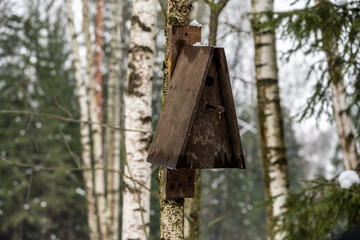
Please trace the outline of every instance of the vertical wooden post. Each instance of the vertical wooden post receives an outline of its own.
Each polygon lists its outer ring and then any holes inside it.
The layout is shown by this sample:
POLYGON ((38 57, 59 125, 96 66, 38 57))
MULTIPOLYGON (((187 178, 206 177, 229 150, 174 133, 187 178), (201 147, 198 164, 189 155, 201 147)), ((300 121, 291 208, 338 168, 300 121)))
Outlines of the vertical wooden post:
MULTIPOLYGON (((179 169, 175 170, 169 169, 164 168, 164 186, 163 192, 165 198, 190 198, 194 197, 194 190, 195 170, 185 169, 179 169)), ((193 26, 180 26, 174 25, 170 27, 169 40, 169 46, 168 69, 168 84, 170 83, 172 74, 175 68, 178 55, 179 51, 182 46, 188 45, 192 46, 195 42, 201 42, 201 27, 193 26)))

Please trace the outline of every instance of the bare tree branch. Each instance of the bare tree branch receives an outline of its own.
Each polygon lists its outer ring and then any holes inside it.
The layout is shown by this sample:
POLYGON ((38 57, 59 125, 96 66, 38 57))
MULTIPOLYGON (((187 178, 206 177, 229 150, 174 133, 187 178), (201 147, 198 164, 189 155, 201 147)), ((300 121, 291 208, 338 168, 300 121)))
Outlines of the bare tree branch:
POLYGON ((110 128, 115 130, 124 131, 134 132, 147 133, 153 133, 151 132, 139 129, 128 129, 122 128, 107 124, 101 124, 97 122, 87 121, 82 121, 78 119, 76 119, 65 117, 58 115, 46 113, 33 112, 24 110, 0 110, 0 114, 14 114, 27 115, 34 116, 43 117, 51 119, 55 119, 68 122, 80 123, 91 124, 95 124, 100 125, 105 128, 110 128))
POLYGON ((128 176, 126 176, 120 171, 122 170, 116 170, 108 168, 109 169, 101 168, 94 168, 74 167, 75 168, 67 167, 57 167, 59 166, 51 167, 46 167, 42 165, 38 164, 36 165, 24 163, 17 161, 13 161, 9 160, 2 156, 0 156, 0 162, 6 163, 6 164, 20 167, 25 168, 30 168, 35 170, 36 171, 56 171, 60 170, 65 171, 91 171, 102 170, 112 172, 116 172, 118 173, 124 177, 129 179, 135 182, 142 187, 148 191, 155 197, 159 199, 160 199, 160 195, 157 193, 150 191, 152 190, 140 182, 128 176))

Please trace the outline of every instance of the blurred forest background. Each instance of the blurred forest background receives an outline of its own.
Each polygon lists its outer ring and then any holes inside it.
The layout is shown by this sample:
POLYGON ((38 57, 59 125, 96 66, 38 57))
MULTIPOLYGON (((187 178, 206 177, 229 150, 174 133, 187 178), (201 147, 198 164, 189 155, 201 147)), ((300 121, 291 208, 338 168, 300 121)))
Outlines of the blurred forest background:
MULTIPOLYGON (((86 75, 87 61, 86 37, 83 33, 82 1, 71 0, 75 36, 72 32, 65 0, 0 0, 0 208, 0 239, 89 239, 89 228, 85 185, 83 173, 86 166, 81 162, 82 154, 79 118, 82 119, 78 96, 80 91, 77 85, 75 55, 72 40, 77 39, 81 73, 86 75)), ((229 0, 218 14, 216 46, 224 47, 227 57, 242 142, 247 164, 247 170, 202 170, 202 190, 200 224, 200 239, 227 239, 260 240, 265 239, 267 233, 263 174, 259 139, 254 58, 254 43, 250 17, 251 1, 229 0)), ((341 149, 336 130, 331 104, 325 104, 328 94, 313 106, 313 113, 299 120, 317 86, 318 80, 326 77, 321 67, 314 68, 319 61, 326 58, 322 52, 295 51, 288 59, 286 53, 294 47, 293 40, 285 38, 281 34, 285 27, 280 24, 277 31, 278 69, 285 139, 289 170, 290 189, 293 194, 301 190, 303 180, 313 179, 318 175, 330 179, 344 170, 341 149)), ((102 128, 105 167, 111 168, 110 150, 113 141, 108 139, 117 131, 123 133, 123 96, 113 101, 114 87, 119 94, 125 94, 131 25, 132 0, 103 1, 103 25, 101 45, 102 55, 96 70, 101 72, 101 105, 102 123, 109 124, 102 128), (116 85, 111 79, 111 67, 115 50, 120 54, 116 85), (120 48, 113 49, 114 34, 121 32, 120 48), (113 12, 116 4, 122 5, 117 15, 121 16, 121 21, 115 22, 113 12), (111 113, 118 114, 120 118, 115 118, 111 113), (114 31, 118 26, 119 32, 114 31)), ((165 45, 165 0, 160 0, 156 5, 157 20, 152 89, 152 129, 155 130, 162 104, 163 64, 165 45)), ((202 43, 209 43, 211 14, 218 1, 192 0, 191 20, 196 19, 202 26, 202 43)), ((158 167, 152 166, 151 184, 150 229, 149 239, 160 239, 160 210, 157 177, 158 167)), ((93 53, 98 51, 96 45, 97 0, 89 0, 89 27, 93 53)), ((274 7, 275 11, 289 11, 306 7, 306 1, 296 1, 276 0, 274 7)), ((123 176, 125 148, 121 134, 119 174, 114 176, 105 171, 105 180, 123 176)), ((347 90, 352 94, 356 93, 357 71, 345 75, 345 82, 350 84, 347 90)), ((359 122, 359 100, 350 96, 352 116, 356 126, 359 122)), ((119 194, 119 226, 122 225, 122 194, 123 184, 120 180, 120 189, 113 190, 119 194)), ((106 184, 104 192, 110 196, 110 186, 106 184)), ((359 60, 359 54, 355 53, 355 62, 359 60)), ((85 77, 84 83, 88 84, 90 80, 85 77)), ((351 7, 359 9, 359 3, 351 7)))

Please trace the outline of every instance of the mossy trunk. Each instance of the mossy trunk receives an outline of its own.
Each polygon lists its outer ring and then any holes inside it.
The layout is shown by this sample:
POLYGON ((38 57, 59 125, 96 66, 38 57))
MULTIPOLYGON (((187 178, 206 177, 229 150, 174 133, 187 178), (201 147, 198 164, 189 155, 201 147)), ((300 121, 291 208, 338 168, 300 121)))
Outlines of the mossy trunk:
MULTIPOLYGON (((167 199, 163 198, 163 194, 164 172, 167 169, 161 168, 159 171, 158 181, 159 185, 159 190, 161 198, 160 201, 160 238, 163 240, 173 240, 184 239, 184 199, 167 199)), ((191 5, 190 0, 167 0, 167 7, 166 18, 167 22, 166 27, 166 44, 164 64, 163 73, 163 102, 166 96, 167 82, 170 76, 168 74, 168 62, 169 50, 168 46, 169 40, 169 30, 171 25, 188 25, 190 20, 190 15, 191 5)))
MULTIPOLYGON (((283 206, 288 196, 289 188, 288 169, 285 144, 284 140, 283 123, 281 112, 280 98, 278 82, 277 59, 274 33, 268 30, 262 30, 256 29, 257 24, 266 21, 266 17, 262 16, 261 18, 255 17, 253 21, 255 52, 255 63, 257 91, 258 115, 260 141, 262 156, 262 163, 265 185, 265 195, 268 202, 267 209, 267 225, 268 227, 267 240, 283 240, 284 234, 276 232, 281 223, 281 220, 273 221, 275 217, 279 217, 285 210, 283 206)), ((252 3, 253 12, 256 13, 273 10, 273 0, 253 0, 252 3)))

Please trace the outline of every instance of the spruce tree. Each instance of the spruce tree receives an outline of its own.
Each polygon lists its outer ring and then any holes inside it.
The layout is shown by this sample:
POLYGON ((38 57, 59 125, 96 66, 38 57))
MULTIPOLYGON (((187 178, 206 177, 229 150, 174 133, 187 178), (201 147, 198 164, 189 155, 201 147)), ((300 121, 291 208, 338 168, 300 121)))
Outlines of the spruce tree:
MULTIPOLYGON (((85 200, 83 196, 83 186, 80 172, 65 170, 71 168, 76 168, 77 157, 79 150, 77 124, 67 123, 35 116, 18 114, 7 114, 0 117, 0 137, 5 140, 0 143, 1 160, 0 165, 1 178, 0 185, 0 233, 0 239, 48 239, 52 236, 64 239, 86 238, 87 234, 85 200)), ((69 50, 66 44, 64 22, 60 20, 64 13, 49 2, 43 3, 30 1, 25 7, 28 12, 25 16, 16 14, 9 10, 6 14, 1 16, 5 23, 1 28, 1 35, 0 56, 1 60, 0 73, 0 110, 8 109, 50 113, 69 117, 70 112, 73 118, 78 118, 78 113, 74 91, 73 70, 69 60, 69 50), (45 7, 46 12, 39 11, 45 7)))

